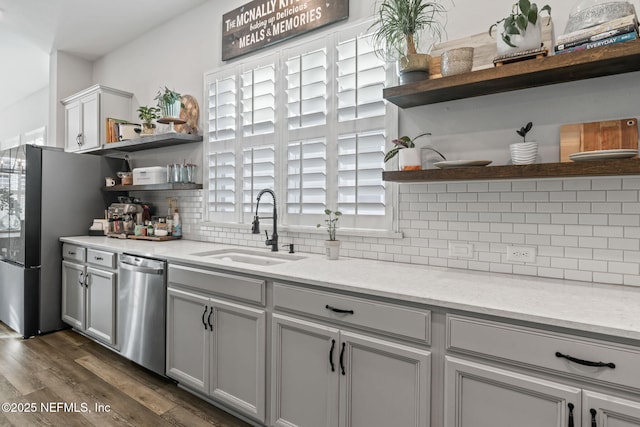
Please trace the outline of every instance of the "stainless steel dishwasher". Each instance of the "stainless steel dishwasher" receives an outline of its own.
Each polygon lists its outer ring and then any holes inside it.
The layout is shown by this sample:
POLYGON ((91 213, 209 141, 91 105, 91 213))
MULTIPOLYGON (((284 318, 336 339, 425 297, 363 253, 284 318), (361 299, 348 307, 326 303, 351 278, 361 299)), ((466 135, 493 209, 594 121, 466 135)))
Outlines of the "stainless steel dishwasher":
POLYGON ((117 329, 118 333, 117 338, 120 352, 123 356, 156 373, 165 376, 165 332, 166 310, 166 262, 127 254, 122 254, 119 261, 117 329))

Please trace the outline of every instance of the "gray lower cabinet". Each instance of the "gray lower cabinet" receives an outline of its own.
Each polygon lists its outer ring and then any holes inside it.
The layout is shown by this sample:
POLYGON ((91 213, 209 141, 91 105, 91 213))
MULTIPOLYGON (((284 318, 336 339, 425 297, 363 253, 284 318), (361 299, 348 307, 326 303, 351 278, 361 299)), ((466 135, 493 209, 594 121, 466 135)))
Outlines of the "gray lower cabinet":
POLYGON ((167 335, 167 375, 193 390, 221 402, 239 412, 261 422, 265 421, 266 337, 266 313, 264 309, 255 308, 184 289, 168 287, 167 335))
POLYGON ((640 427, 640 401, 632 401, 609 395, 586 390, 583 392, 582 415, 582 425, 586 427, 596 426, 597 427, 640 427))
POLYGON ((535 427, 544 426, 569 427, 640 427, 640 399, 630 400, 627 396, 639 396, 640 386, 640 352, 637 347, 548 331, 508 323, 448 314, 447 319, 447 349, 449 353, 459 353, 462 357, 451 354, 445 356, 445 427, 535 427), (610 394, 607 390, 620 390, 620 395, 610 394), (538 374, 542 369, 546 374, 544 379, 538 374))
POLYGON ((445 427, 565 427, 569 425, 569 416, 571 411, 575 422, 575 427, 579 426, 581 389, 479 363, 463 360, 447 356, 445 363, 445 427), (570 411, 569 404, 573 405, 574 410, 570 411))
POLYGON ((398 426, 417 427, 429 427, 430 379, 431 364, 430 352, 390 341, 363 335, 321 324, 274 313, 272 325, 272 425, 278 426, 323 427, 337 426, 346 427, 398 426))
MULTIPOLYGON (((89 250, 89 264, 66 260, 62 264, 62 320, 76 329, 113 347, 117 345, 116 331, 117 274, 115 270, 100 268, 91 265, 93 256, 103 259, 108 257, 110 262, 115 255, 107 252, 103 257, 95 251, 89 250)), ((70 249, 65 245, 66 250, 72 253, 85 253, 85 248, 78 247, 70 249)))

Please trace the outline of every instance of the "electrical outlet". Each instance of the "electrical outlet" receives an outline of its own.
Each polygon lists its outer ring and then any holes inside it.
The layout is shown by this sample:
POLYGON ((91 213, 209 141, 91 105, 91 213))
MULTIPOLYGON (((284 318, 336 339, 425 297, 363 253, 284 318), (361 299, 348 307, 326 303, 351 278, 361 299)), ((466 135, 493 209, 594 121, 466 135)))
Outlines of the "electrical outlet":
POLYGON ((469 243, 449 243, 448 250, 449 248, 449 257, 464 258, 473 258, 473 245, 469 243))
POLYGON ((534 247, 507 246, 507 252, 506 261, 524 262, 529 263, 534 263, 536 259, 536 251, 534 247))

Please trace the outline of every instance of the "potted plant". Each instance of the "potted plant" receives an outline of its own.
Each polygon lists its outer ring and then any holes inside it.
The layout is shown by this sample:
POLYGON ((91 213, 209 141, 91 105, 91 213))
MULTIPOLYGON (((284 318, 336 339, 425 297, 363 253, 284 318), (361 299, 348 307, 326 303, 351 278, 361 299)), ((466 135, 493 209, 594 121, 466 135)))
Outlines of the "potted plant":
MULTIPOLYGON (((329 239, 325 241, 326 255, 327 259, 334 260, 338 259, 340 246, 340 241, 336 239, 336 232, 337 224, 342 213, 339 211, 332 211, 326 208, 324 212, 327 216, 327 219, 324 220, 329 235, 329 239)), ((323 225, 321 224, 317 224, 317 229, 323 225)))
POLYGON ((545 12, 550 16, 551 12, 551 7, 546 5, 539 9, 536 3, 532 3, 528 0, 520 0, 513 5, 511 13, 506 17, 498 21, 490 27, 489 34, 491 35, 494 28, 501 29, 501 36, 497 40, 497 47, 498 55, 527 50, 540 48, 542 44, 542 40, 540 18, 540 13, 545 12))
POLYGON ((511 156, 513 164, 531 164, 535 162, 537 156, 538 144, 535 142, 526 142, 526 134, 532 129, 532 122, 528 122, 526 125, 516 130, 516 133, 523 138, 523 142, 515 143, 510 145, 511 156))
MULTIPOLYGON (((387 162, 398 154, 399 156, 399 170, 421 170, 421 148, 415 147, 415 142, 418 138, 431 135, 431 133, 427 132, 419 135, 412 139, 407 136, 403 136, 397 139, 392 140, 392 142, 395 146, 387 152, 384 158, 384 162, 387 162)), ((437 150, 431 147, 423 147, 438 154, 442 159, 446 161, 446 158, 437 150)))
POLYGON ((179 118, 180 110, 183 106, 181 99, 182 95, 174 91, 169 89, 165 85, 164 89, 160 88, 155 98, 153 99, 157 100, 157 105, 160 109, 163 117, 179 118))
POLYGON ((374 44, 378 56, 386 60, 397 61, 399 75, 401 84, 417 80, 428 78, 429 60, 429 55, 416 53, 423 30, 434 42, 440 40, 443 29, 440 19, 447 10, 438 1, 414 0, 381 0, 377 5, 375 20, 371 26, 374 30, 372 34, 374 44))
POLYGON ((139 118, 143 121, 142 130, 142 134, 153 134, 156 126, 152 121, 160 118, 160 109, 156 107, 144 106, 140 106, 137 111, 139 114, 139 118))

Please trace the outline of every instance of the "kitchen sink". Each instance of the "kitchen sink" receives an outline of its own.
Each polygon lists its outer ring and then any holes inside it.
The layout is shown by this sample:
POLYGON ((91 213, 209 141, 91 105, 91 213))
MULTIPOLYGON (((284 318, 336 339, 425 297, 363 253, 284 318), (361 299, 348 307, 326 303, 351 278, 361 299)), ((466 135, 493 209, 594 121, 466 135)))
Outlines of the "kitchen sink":
POLYGON ((275 252, 260 252, 251 250, 235 249, 221 249, 223 250, 218 250, 195 253, 190 255, 204 257, 227 261, 264 266, 276 265, 303 259, 306 257, 289 254, 283 254, 275 252))

